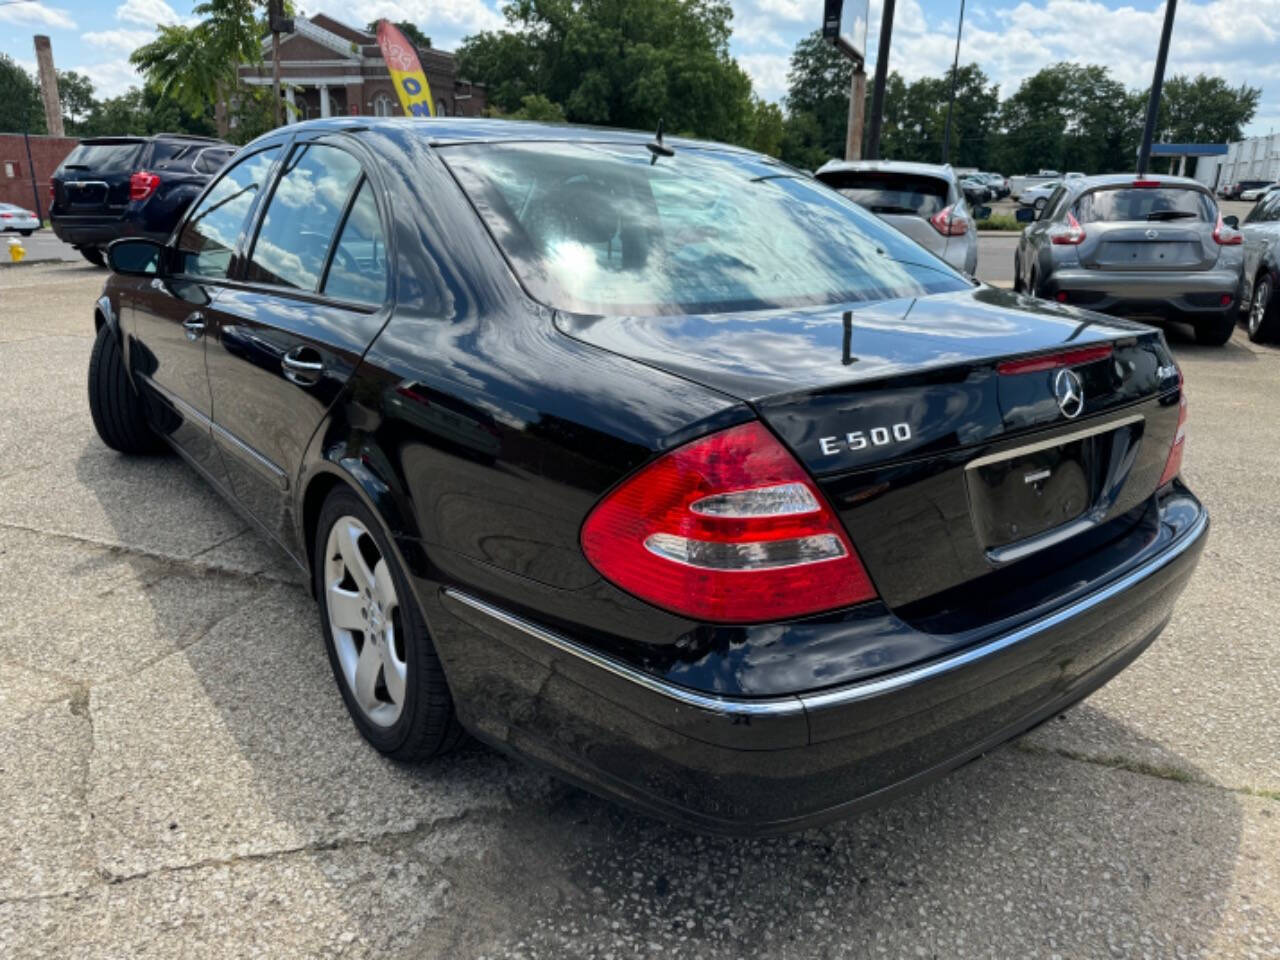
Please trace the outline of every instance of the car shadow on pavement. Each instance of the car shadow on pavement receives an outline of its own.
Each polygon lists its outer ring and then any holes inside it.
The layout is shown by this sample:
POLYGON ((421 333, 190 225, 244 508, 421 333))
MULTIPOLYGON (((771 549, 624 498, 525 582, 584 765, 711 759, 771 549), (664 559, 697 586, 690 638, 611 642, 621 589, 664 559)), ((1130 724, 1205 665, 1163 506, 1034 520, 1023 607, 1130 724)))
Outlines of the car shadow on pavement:
MULTIPOLYGON (((893 805, 799 834, 758 840, 702 836, 649 819, 557 781, 474 743, 421 767, 392 763, 364 743, 347 717, 325 654, 314 604, 305 588, 248 570, 163 560, 150 550, 123 554, 138 573, 140 617, 129 629, 155 632, 154 652, 114 679, 93 686, 89 705, 95 742, 88 789, 98 872, 109 879, 161 884, 151 895, 164 900, 171 872, 240 871, 237 895, 204 903, 182 937, 247 929, 283 883, 305 889, 309 908, 370 948, 352 955, 581 957, 667 954, 682 957, 812 957, 988 954, 1002 956, 1182 955, 1208 950, 1220 926, 1239 853, 1244 813, 1236 793, 1174 781, 1167 770, 1124 770, 1123 758, 1082 759, 1027 745, 1001 749, 893 805), (407 890, 399 914, 386 915, 388 890, 407 890)), ((190 470, 175 457, 144 464, 105 454, 94 442, 76 461, 76 471, 122 539, 133 535, 150 495, 190 470), (103 473, 130 475, 135 483, 103 483, 103 473)), ((211 492, 191 495, 187 513, 211 516, 229 509, 211 492)), ((1178 777, 1205 779, 1183 759, 1169 756, 1178 777)), ((1119 725, 1111 743, 1142 739, 1119 725)), ((171 533, 179 556, 184 520, 171 533)))

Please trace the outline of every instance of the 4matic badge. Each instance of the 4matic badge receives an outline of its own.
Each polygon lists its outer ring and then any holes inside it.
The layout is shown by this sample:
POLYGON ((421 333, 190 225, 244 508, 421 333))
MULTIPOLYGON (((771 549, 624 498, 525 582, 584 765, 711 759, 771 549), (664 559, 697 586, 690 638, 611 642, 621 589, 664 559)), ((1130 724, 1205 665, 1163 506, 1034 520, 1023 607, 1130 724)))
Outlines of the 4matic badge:
POLYGON ((912 436, 911 427, 906 422, 894 424, 889 427, 875 427, 865 431, 859 430, 846 433, 843 437, 837 436, 820 437, 819 442, 822 453, 829 456, 838 454, 846 450, 856 451, 872 447, 879 447, 909 441, 912 436))

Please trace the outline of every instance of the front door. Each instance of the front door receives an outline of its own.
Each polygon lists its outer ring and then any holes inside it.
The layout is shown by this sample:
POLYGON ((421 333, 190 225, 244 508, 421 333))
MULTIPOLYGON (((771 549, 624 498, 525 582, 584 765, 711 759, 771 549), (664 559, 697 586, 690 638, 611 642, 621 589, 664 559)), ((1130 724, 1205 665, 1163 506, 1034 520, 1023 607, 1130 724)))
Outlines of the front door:
POLYGON ((258 191, 266 183, 279 146, 256 153, 229 167, 197 204, 183 224, 165 275, 141 285, 132 293, 125 321, 129 327, 131 368, 150 405, 153 422, 215 480, 226 484, 226 475, 211 437, 212 403, 205 363, 205 345, 213 304, 223 290, 238 239, 246 224, 258 191))
POLYGON ((387 255, 384 230, 374 190, 358 159, 345 148, 323 143, 304 143, 294 145, 264 211, 258 232, 246 256, 242 276, 219 296, 207 359, 214 417, 213 435, 222 450, 235 494, 245 508, 288 549, 296 553, 293 487, 307 446, 318 424, 341 392, 387 315, 387 255))

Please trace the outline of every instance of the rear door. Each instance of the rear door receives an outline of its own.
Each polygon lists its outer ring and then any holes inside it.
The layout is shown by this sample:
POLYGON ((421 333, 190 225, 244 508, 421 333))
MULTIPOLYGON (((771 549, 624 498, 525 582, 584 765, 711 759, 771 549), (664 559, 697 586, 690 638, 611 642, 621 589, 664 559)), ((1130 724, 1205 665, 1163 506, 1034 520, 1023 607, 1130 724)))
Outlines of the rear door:
POLYGON ((224 289, 235 250, 261 188, 265 186, 281 150, 278 146, 255 152, 227 170, 202 198, 181 227, 167 276, 132 286, 122 297, 121 308, 130 339, 130 364, 152 410, 152 418, 194 461, 216 479, 225 483, 225 472, 211 439, 211 399, 205 365, 205 339, 214 303, 224 289))
POLYGON ((1109 271, 1195 271, 1211 269, 1217 262, 1219 250, 1213 236, 1217 213, 1216 205, 1205 191, 1187 186, 1160 183, 1154 186, 1117 185, 1097 188, 1081 195, 1073 206, 1073 214, 1085 229, 1085 241, 1079 245, 1078 255, 1082 266, 1109 271))
POLYGON ((208 363, 216 443, 221 447, 237 499, 287 548, 295 550, 292 487, 312 433, 348 381, 369 343, 383 324, 390 310, 385 217, 367 160, 345 145, 314 141, 296 143, 289 154, 234 283, 221 293, 216 305, 208 363))
POLYGON ((72 150, 52 178, 54 209, 63 216, 120 217, 129 203, 131 177, 142 161, 147 143, 139 138, 101 138, 83 141, 72 150))

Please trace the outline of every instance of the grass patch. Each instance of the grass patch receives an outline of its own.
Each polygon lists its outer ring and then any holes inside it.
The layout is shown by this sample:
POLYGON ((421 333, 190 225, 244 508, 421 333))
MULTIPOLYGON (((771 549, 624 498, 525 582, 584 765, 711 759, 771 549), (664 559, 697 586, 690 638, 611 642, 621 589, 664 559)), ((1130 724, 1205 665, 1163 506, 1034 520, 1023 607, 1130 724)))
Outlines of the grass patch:
POLYGON ((978 230, 1021 232, 1025 225, 1019 222, 1011 214, 994 214, 989 218, 978 222, 978 230))

